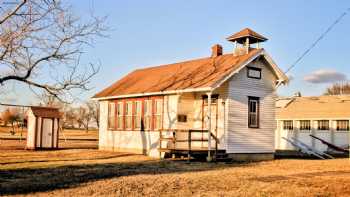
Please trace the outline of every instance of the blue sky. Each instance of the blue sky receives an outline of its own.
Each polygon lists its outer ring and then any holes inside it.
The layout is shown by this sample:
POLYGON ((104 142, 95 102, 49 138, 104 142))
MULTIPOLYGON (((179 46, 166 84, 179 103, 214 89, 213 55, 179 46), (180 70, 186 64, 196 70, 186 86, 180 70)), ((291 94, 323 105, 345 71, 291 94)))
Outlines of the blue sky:
MULTIPOLYGON (((82 58, 82 62, 100 61, 102 66, 100 71, 91 84, 94 88, 90 91, 81 95, 81 99, 87 99, 95 93, 117 80, 132 70, 143 67, 176 62, 210 55, 210 49, 213 44, 220 43, 224 48, 224 53, 232 52, 233 45, 225 40, 226 37, 246 27, 251 28, 269 39, 263 46, 273 58, 282 70, 286 70, 312 43, 336 18, 350 6, 350 1, 318 1, 314 0, 304 1, 299 0, 287 1, 274 0, 268 1, 255 0, 245 1, 214 1, 204 0, 190 1, 186 0, 168 1, 160 0, 156 1, 150 0, 146 1, 78 0, 70 2, 78 14, 83 17, 93 8, 96 14, 101 16, 108 15, 107 24, 112 29, 109 33, 109 38, 96 39, 96 45, 92 48, 87 48, 86 53, 82 58)), ((287 96, 299 91, 304 95, 320 95, 330 83, 312 83, 305 81, 304 77, 320 69, 339 73, 350 79, 350 64, 348 60, 350 53, 350 13, 322 40, 289 74, 293 79, 289 85, 279 89, 278 94, 287 96)))

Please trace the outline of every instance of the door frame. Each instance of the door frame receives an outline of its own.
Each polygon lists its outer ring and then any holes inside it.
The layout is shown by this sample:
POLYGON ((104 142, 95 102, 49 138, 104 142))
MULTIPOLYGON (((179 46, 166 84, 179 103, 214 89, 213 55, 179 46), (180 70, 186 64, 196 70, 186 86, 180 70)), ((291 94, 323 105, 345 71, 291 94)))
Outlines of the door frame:
MULTIPOLYGON (((215 105, 215 110, 216 114, 215 119, 215 136, 217 136, 218 128, 218 108, 219 98, 219 94, 213 94, 211 98, 216 100, 216 102, 214 103, 212 102, 211 104, 212 106, 215 105)), ((204 107, 208 105, 205 101, 208 97, 207 95, 202 95, 202 110, 201 108, 202 116, 202 130, 204 130, 205 121, 204 112, 204 107)))

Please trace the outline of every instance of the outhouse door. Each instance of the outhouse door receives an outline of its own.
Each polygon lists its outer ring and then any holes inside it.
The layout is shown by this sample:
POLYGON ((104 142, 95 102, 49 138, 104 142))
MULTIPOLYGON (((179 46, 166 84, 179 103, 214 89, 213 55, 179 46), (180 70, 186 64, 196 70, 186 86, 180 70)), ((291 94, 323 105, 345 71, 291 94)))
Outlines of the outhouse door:
POLYGON ((42 125, 43 123, 42 130, 42 148, 51 148, 53 144, 53 120, 48 118, 43 118, 43 120, 42 125))

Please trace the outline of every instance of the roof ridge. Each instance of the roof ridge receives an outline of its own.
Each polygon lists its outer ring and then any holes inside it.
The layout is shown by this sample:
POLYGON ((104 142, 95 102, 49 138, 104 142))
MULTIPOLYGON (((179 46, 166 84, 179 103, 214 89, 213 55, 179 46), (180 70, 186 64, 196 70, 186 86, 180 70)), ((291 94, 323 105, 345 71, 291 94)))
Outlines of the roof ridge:
MULTIPOLYGON (((213 57, 208 57, 210 56, 206 57, 198 58, 194 59, 186 60, 174 63, 164 64, 159 65, 155 66, 151 66, 143 68, 136 69, 133 71, 142 71, 150 69, 152 69, 165 66, 169 66, 179 64, 190 63, 192 62, 210 59, 215 59, 220 57, 221 56, 213 57)), ((222 56, 231 55, 229 54, 233 55, 233 53, 229 53, 221 55, 222 56)))

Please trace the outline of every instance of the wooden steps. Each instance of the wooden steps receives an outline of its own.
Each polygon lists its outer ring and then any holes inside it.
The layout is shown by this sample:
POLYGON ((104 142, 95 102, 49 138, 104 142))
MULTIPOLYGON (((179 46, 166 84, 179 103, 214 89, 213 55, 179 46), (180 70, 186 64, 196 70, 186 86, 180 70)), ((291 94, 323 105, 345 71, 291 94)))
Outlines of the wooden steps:
MULTIPOLYGON (((193 158, 206 158, 208 155, 208 147, 199 147, 198 142, 208 143, 208 137, 209 131, 205 130, 185 130, 174 130, 170 131, 173 135, 169 137, 169 131, 166 132, 168 135, 163 137, 163 131, 160 131, 160 136, 159 140, 160 142, 160 146, 158 149, 160 153, 160 157, 162 157, 162 153, 167 153, 173 155, 171 156, 180 155, 182 156, 186 155, 189 162, 193 158), (206 137, 200 137, 191 135, 194 133, 200 133, 206 137), (185 138, 183 135, 184 133, 187 134, 185 138), (162 142, 167 142, 166 144, 162 142), (197 142, 197 144, 192 143, 197 142), (179 147, 179 143, 181 143, 179 147)), ((219 160, 225 160, 228 158, 226 154, 225 150, 219 150, 218 147, 219 140, 216 136, 211 133, 210 136, 211 141, 214 146, 210 151, 210 155, 214 160, 218 159, 219 160)))

